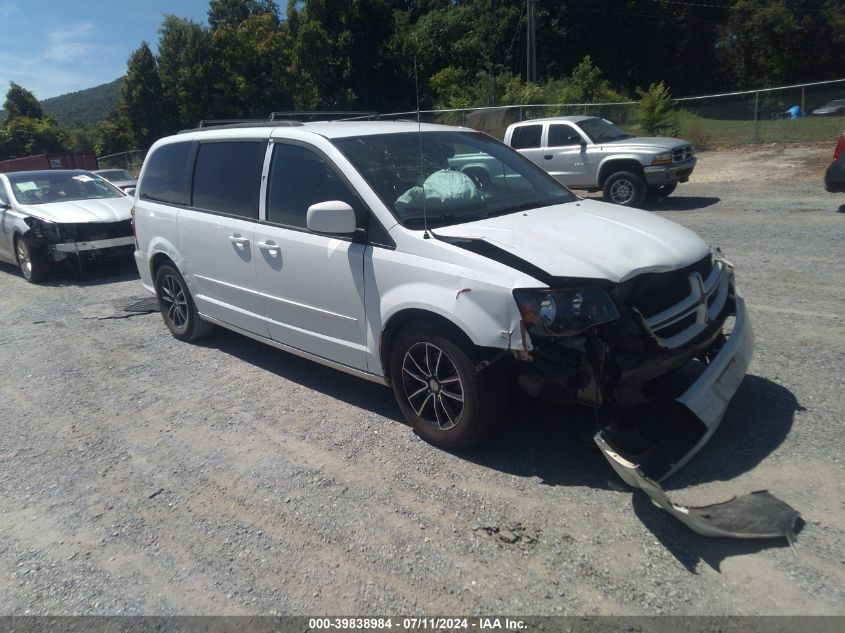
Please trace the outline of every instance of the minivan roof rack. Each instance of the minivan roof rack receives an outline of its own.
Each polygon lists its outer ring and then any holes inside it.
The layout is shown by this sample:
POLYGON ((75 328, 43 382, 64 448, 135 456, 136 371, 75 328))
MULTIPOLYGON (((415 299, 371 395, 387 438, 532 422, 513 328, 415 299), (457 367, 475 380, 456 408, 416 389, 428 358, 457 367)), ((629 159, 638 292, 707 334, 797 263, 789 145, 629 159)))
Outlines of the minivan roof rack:
POLYGON ((214 120, 201 120, 195 128, 181 130, 180 133, 193 132, 199 130, 238 128, 265 127, 294 127, 303 125, 300 121, 288 120, 246 119, 218 119, 214 120))
POLYGON ((270 113, 270 121, 276 121, 286 119, 306 119, 310 121, 326 121, 331 120, 344 121, 368 119, 378 119, 378 113, 366 111, 279 111, 270 113))

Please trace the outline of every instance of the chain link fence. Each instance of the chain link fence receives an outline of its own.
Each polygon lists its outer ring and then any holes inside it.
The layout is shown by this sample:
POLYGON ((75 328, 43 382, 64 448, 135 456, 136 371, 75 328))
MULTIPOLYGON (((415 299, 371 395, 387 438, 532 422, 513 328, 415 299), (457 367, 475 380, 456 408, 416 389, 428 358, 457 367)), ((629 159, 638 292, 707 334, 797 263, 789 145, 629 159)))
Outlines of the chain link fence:
MULTIPOLYGON (((828 141, 837 138, 845 129, 845 101, 837 114, 816 114, 812 113, 833 101, 845 99, 845 79, 831 81, 678 99, 674 100, 673 122, 676 134, 691 141, 701 149, 714 144, 725 145, 769 142, 828 141)), ((642 133, 639 122, 639 102, 632 101, 616 103, 577 104, 539 104, 460 109, 419 111, 420 122, 468 126, 501 139, 508 125, 519 121, 556 116, 585 115, 606 118, 633 133, 642 133)), ((417 120, 417 111, 380 114, 382 120, 417 120)))
POLYGON ((123 169, 130 173, 133 178, 137 178, 143 163, 146 154, 146 150, 131 150, 97 158, 98 169, 123 169))

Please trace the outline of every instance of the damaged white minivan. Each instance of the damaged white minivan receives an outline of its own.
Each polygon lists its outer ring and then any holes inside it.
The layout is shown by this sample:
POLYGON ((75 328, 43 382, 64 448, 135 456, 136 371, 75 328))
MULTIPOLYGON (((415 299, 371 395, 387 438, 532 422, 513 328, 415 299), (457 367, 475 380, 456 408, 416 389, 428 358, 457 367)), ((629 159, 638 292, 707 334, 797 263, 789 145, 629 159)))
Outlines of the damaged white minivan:
POLYGON ((690 230, 650 213, 580 198, 520 154, 491 137, 469 129, 401 122, 275 122, 220 125, 188 131, 158 141, 150 150, 141 172, 135 201, 136 259, 145 288, 157 295, 166 325, 179 340, 196 340, 217 325, 349 373, 391 386, 403 413, 421 438, 446 449, 466 448, 482 440, 506 412, 505 402, 514 383, 531 396, 596 408, 600 437, 619 455, 650 455, 655 479, 674 472, 704 444, 719 423, 750 362, 754 338, 731 265, 690 230))

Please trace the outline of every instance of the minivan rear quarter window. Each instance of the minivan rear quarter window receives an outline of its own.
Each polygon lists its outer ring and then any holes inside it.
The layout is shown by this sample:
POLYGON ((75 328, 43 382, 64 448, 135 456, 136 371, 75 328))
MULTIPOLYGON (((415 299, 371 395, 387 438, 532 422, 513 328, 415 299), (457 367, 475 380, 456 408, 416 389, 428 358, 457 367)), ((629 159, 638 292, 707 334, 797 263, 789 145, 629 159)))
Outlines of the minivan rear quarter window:
POLYGON ((159 147, 146 160, 146 166, 142 180, 140 184, 139 198, 187 206, 190 202, 190 185, 189 172, 187 168, 192 147, 191 142, 170 143, 159 147))
POLYGON ((262 167, 266 148, 266 141, 205 142, 199 146, 194 174, 192 207, 257 220, 262 167))

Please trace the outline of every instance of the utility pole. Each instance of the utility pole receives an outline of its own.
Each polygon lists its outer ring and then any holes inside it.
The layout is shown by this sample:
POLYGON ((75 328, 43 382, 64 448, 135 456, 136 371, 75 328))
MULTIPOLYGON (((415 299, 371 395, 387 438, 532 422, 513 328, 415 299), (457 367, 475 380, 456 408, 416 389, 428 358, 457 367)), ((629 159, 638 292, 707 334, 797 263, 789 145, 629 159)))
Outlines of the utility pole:
POLYGON ((527 0, 527 71, 526 76, 527 82, 532 83, 536 82, 536 41, 535 18, 535 6, 536 0, 527 0))

